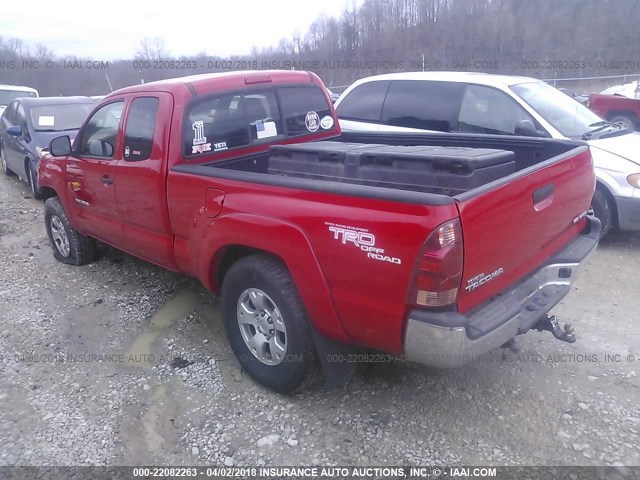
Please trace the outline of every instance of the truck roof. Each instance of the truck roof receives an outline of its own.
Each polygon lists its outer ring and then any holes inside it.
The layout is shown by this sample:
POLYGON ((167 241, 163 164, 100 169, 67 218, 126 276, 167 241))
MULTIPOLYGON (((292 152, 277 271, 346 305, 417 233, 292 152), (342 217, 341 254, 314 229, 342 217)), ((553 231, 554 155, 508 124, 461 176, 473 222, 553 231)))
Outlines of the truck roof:
POLYGON ((478 72, 436 71, 427 71, 423 72, 404 72, 385 74, 369 77, 357 81, 356 83, 362 83, 371 81, 388 80, 412 80, 435 81, 457 82, 472 83, 491 86, 498 86, 507 87, 516 84, 534 82, 540 82, 541 80, 530 77, 493 74, 478 72))
POLYGON ((242 89, 250 85, 256 85, 261 83, 280 84, 308 84, 315 83, 322 86, 321 82, 315 74, 305 71, 293 71, 267 70, 259 71, 250 70, 246 71, 238 71, 195 75, 156 81, 122 88, 107 96, 116 94, 154 91, 186 94, 192 96, 213 93, 222 90, 242 89))
POLYGON ((72 104, 83 103, 92 104, 97 103, 89 97, 83 96, 61 96, 59 97, 43 97, 31 98, 27 97, 20 100, 21 104, 29 106, 44 106, 51 105, 68 104, 72 104))

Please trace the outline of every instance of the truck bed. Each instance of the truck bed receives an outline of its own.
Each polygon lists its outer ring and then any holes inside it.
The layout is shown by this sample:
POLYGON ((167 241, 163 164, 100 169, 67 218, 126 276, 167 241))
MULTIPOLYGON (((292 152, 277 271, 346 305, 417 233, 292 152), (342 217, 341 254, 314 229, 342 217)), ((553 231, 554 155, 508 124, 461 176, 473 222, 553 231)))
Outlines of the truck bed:
POLYGON ((269 152, 196 166, 179 165, 175 170, 203 175, 315 190, 332 191, 336 193, 429 204, 449 203, 442 197, 453 197, 468 193, 565 154, 584 144, 580 142, 543 139, 530 139, 521 137, 420 134, 390 134, 368 133, 364 134, 344 134, 335 140, 272 146, 269 152))
MULTIPOLYGON (((286 258, 295 254, 297 259, 285 261, 301 285, 309 287, 309 267, 316 264, 323 280, 301 293, 313 316, 328 314, 317 309, 318 290, 328 289, 337 316, 352 342, 392 352, 402 351, 405 313, 414 269, 430 235, 443 225, 459 222, 464 255, 456 301, 450 308, 468 318, 497 298, 511 298, 511 290, 532 275, 585 229, 587 213, 595 183, 589 147, 582 142, 495 136, 375 133, 371 134, 344 134, 326 141, 274 147, 268 151, 198 164, 179 163, 169 172, 168 193, 176 192, 173 219, 181 238, 203 238, 205 228, 218 237, 205 245, 248 245, 286 258), (303 261, 299 252, 306 247, 313 253, 303 261), (486 278, 490 279, 476 289, 473 283, 486 278), (179 206, 188 204, 195 206, 190 211, 179 206)), ((181 250, 186 263, 193 255, 187 243, 181 250)), ((209 270, 203 270, 200 276, 210 275, 209 270)))

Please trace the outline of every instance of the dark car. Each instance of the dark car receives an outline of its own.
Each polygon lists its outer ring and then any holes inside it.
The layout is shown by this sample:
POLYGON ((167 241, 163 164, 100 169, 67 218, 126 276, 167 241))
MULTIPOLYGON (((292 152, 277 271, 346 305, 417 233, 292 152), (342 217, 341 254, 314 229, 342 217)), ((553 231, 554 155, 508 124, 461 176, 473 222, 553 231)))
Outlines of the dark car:
POLYGON ((43 149, 48 148, 50 141, 63 133, 73 140, 82 124, 97 103, 88 97, 77 97, 59 97, 19 98, 11 102, 0 117, 0 162, 5 175, 16 174, 30 185, 34 198, 39 198, 39 192, 37 186, 38 162, 43 149))
POLYGON ((584 105, 586 105, 587 102, 589 98, 587 95, 578 94, 571 90, 566 88, 560 87, 559 90, 580 103, 584 105))

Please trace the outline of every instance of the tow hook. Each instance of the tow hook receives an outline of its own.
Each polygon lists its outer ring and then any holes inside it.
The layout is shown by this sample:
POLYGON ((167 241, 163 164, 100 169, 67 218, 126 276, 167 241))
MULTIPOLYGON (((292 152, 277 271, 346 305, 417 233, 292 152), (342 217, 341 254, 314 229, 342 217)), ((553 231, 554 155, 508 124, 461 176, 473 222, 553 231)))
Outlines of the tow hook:
POLYGON ((545 319, 541 320, 539 324, 535 328, 540 332, 545 331, 549 331, 559 340, 570 343, 576 342, 577 338, 574 333, 574 326, 569 323, 564 324, 563 329, 561 329, 558 320, 555 316, 547 316, 545 319))

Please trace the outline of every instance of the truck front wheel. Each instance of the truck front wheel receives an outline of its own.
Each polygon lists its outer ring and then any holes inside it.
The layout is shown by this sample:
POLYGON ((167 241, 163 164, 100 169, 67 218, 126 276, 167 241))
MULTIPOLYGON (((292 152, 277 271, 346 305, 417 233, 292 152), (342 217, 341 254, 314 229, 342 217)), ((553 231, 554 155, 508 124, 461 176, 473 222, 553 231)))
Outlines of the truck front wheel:
POLYGON ((97 255, 97 249, 95 240, 79 233, 72 227, 62 205, 57 197, 51 197, 45 201, 45 227, 52 246, 54 257, 59 261, 63 263, 75 265, 83 265, 89 263, 95 259, 97 255))
POLYGON ((306 312, 288 270, 280 260, 266 255, 258 254, 243 258, 233 265, 225 276, 221 291, 224 326, 231 348, 245 371, 260 384, 279 393, 290 393, 298 389, 311 379, 318 366, 306 312))
POLYGON ((629 130, 633 132, 636 128, 636 123, 632 117, 628 115, 615 115, 611 120, 611 122, 629 130))
POLYGON ((600 238, 604 238, 613 226, 613 208, 607 195, 600 188, 596 188, 592 201, 592 207, 595 217, 599 219, 601 223, 601 231, 600 238))

